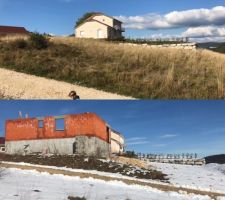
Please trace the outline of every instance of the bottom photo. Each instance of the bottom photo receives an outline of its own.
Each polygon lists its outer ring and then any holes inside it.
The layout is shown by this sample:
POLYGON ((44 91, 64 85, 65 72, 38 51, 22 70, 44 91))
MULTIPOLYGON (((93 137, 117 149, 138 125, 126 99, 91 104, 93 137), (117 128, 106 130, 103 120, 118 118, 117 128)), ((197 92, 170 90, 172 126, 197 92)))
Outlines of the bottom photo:
POLYGON ((12 101, 0 101, 0 199, 5 200, 115 200, 187 200, 193 199, 198 200, 225 200, 225 101, 12 101))

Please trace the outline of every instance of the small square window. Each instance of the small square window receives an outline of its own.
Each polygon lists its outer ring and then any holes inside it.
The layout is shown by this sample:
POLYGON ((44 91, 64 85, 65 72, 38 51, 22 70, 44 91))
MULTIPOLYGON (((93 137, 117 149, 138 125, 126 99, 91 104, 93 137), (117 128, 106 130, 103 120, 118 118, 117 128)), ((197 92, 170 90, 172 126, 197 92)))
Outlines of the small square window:
POLYGON ((65 129, 65 119, 56 119, 55 122, 55 126, 57 131, 64 131, 65 129))
POLYGON ((44 127, 44 123, 43 120, 39 120, 38 122, 38 126, 39 128, 43 128, 44 127))

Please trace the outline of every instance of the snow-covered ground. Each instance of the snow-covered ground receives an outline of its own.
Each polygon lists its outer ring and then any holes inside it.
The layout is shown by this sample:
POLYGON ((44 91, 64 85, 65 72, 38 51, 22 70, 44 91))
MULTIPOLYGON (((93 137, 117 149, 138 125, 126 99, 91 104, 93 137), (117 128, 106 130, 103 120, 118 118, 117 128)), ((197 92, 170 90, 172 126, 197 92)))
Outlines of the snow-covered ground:
POLYGON ((207 190, 212 191, 216 191, 225 193, 225 165, 214 164, 210 164, 202 166, 181 165, 175 164, 154 163, 150 163, 150 165, 155 167, 158 171, 159 170, 168 175, 169 181, 173 184, 185 187, 199 189, 207 190))
POLYGON ((154 189, 148 187, 133 185, 127 185, 121 182, 116 181, 106 182, 101 180, 97 180, 92 178, 84 179, 77 177, 72 177, 61 175, 51 175, 47 173, 40 173, 36 171, 28 171, 16 169, 5 169, 3 177, 0 180, 0 199, 5 200, 66 200, 69 196, 84 197, 88 200, 157 200, 188 200, 192 199, 197 200, 207 200, 211 198, 205 196, 201 196, 180 194, 173 192, 164 192, 154 189))

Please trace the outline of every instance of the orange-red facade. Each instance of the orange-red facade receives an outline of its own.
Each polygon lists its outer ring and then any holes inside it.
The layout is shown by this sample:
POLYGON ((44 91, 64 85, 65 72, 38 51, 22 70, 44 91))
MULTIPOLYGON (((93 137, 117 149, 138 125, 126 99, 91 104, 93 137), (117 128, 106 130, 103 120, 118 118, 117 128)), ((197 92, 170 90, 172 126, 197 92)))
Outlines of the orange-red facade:
POLYGON ((109 129, 105 121, 100 118, 100 117, 93 113, 83 113, 85 114, 67 115, 63 117, 64 121, 64 126, 63 130, 56 130, 56 117, 46 117, 42 119, 32 118, 25 119, 9 120, 6 121, 6 141, 15 141, 28 140, 47 139, 66 138, 70 138, 78 136, 84 136, 97 137, 109 143, 110 139, 109 133, 109 129), (39 121, 43 121, 43 126, 40 128, 39 121))

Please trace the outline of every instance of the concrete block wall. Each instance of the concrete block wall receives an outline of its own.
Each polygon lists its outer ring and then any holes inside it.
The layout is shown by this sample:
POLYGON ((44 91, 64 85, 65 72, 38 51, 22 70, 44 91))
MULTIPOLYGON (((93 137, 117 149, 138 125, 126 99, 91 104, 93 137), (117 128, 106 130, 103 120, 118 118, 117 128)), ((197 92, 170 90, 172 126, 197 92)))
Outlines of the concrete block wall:
POLYGON ((33 154, 37 153, 38 154, 48 154, 69 155, 76 154, 90 156, 94 156, 98 157, 107 158, 110 156, 110 144, 96 137, 78 136, 79 137, 71 138, 50 139, 34 140, 30 140, 12 141, 8 141, 5 146, 7 155, 8 154, 12 154, 20 155, 33 154))

